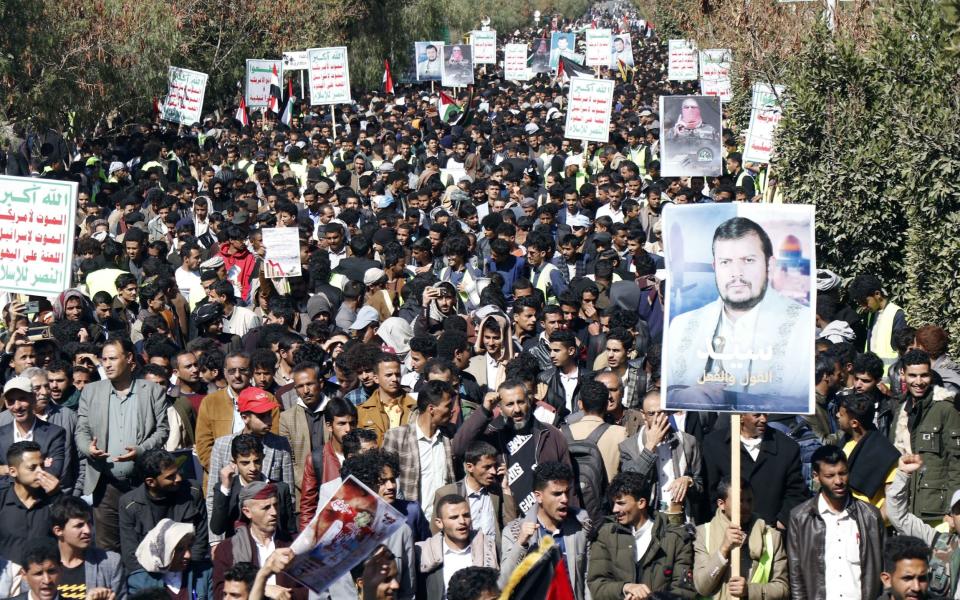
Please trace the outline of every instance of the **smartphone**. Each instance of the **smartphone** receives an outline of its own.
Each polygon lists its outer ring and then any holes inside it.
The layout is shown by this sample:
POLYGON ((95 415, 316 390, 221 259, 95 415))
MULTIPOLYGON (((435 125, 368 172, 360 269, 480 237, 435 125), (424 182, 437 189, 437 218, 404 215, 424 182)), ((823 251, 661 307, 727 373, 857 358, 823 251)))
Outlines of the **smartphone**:
POLYGON ((48 339, 52 337, 51 335, 49 326, 37 325, 28 326, 27 335, 28 339, 32 342, 38 341, 44 339, 48 339))
POLYGON ((39 301, 29 301, 24 304, 24 310, 26 314, 37 314, 39 311, 39 301))

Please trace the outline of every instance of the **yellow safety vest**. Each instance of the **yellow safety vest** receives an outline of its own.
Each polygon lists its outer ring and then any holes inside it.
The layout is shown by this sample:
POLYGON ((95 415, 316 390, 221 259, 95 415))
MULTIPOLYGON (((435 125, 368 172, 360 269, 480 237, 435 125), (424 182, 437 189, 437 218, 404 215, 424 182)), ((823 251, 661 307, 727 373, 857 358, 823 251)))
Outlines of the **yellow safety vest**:
MULTIPOLYGON (((774 558, 772 554, 773 550, 773 538, 771 529, 767 528, 763 538, 763 545, 761 555, 754 570, 750 579, 750 583, 759 584, 764 584, 769 582, 774 558)), ((710 526, 709 522, 704 527, 704 538, 705 548, 710 552, 710 526)), ((712 598, 714 596, 697 596, 702 599, 712 598)))
POLYGON ((640 174, 644 174, 646 163, 646 146, 641 145, 639 150, 630 149, 630 158, 637 166, 640 174))
POLYGON ((541 292, 546 304, 556 304, 556 299, 551 288, 548 296, 548 289, 550 285, 552 272, 557 270, 557 267, 551 263, 547 262, 540 272, 535 276, 535 280, 533 282, 535 288, 541 292))
POLYGON ((898 354, 892 347, 892 335, 894 319, 897 312, 902 309, 895 304, 888 301, 887 305, 881 312, 876 315, 868 343, 868 350, 874 353, 883 360, 885 366, 888 367, 898 360, 898 354))

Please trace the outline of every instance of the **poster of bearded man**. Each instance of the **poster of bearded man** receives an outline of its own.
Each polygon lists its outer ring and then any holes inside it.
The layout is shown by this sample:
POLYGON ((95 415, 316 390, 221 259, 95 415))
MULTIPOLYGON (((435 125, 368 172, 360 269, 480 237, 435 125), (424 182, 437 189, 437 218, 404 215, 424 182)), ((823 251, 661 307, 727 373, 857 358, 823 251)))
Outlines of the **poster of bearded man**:
POLYGON ((702 176, 720 176, 722 167, 721 144, 722 121, 721 116, 721 103, 719 97, 697 96, 660 96, 660 113, 663 124, 661 139, 661 169, 663 177, 702 176))

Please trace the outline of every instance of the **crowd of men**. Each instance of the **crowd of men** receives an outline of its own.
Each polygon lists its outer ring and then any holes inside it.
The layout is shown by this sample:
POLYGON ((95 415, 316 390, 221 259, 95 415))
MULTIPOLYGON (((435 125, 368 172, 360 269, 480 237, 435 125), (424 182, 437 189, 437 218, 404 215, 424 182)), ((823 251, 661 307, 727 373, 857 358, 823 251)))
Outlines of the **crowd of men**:
POLYGON ((399 85, 395 96, 369 91, 336 109, 336 135, 329 114, 300 105, 289 128, 257 113, 248 127, 226 117, 182 128, 158 122, 128 125, 120 136, 64 139, 32 132, 5 157, 7 174, 79 181, 73 287, 53 299, 9 300, 4 308, 0 458, 8 470, 0 484, 0 597, 85 599, 408 598, 462 600, 496 598, 524 573, 524 561, 549 536, 558 546, 576 600, 668 598, 959 598, 960 528, 960 367, 948 357, 949 338, 936 324, 914 328, 877 278, 864 273, 847 282, 826 270, 817 279, 816 412, 810 415, 742 414, 740 478, 731 481, 730 418, 715 413, 663 411, 660 400, 664 276, 660 216, 664 205, 758 200, 758 165, 743 164, 736 133, 724 130, 725 174, 715 178, 661 177, 657 96, 692 92, 692 84, 666 82, 664 41, 631 14, 604 14, 556 25, 574 31, 593 21, 633 34, 636 69, 619 75, 608 144, 586 144, 563 138, 564 82, 544 75, 523 84, 504 82, 496 69, 479 70, 474 92, 462 92, 460 120, 444 123, 424 85, 399 85), (321 592, 310 591, 284 571, 293 558, 291 543, 350 475, 402 514, 406 522, 362 563, 321 592), (263 228, 297 229, 303 275, 284 279, 265 277, 263 228))

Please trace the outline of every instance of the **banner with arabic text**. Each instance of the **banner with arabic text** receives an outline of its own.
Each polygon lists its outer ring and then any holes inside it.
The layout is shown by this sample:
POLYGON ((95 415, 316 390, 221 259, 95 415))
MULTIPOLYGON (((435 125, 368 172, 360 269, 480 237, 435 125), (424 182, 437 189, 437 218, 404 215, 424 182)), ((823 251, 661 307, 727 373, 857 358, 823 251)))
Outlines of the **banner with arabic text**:
POLYGON ((283 60, 247 59, 246 64, 245 89, 245 99, 247 108, 264 107, 268 106, 273 69, 277 68, 278 82, 282 82, 283 74, 283 60))
POLYGON ((202 110, 208 75, 203 73, 183 68, 170 66, 168 73, 168 94, 163 100, 160 109, 160 119, 184 125, 192 125, 201 121, 202 110))

